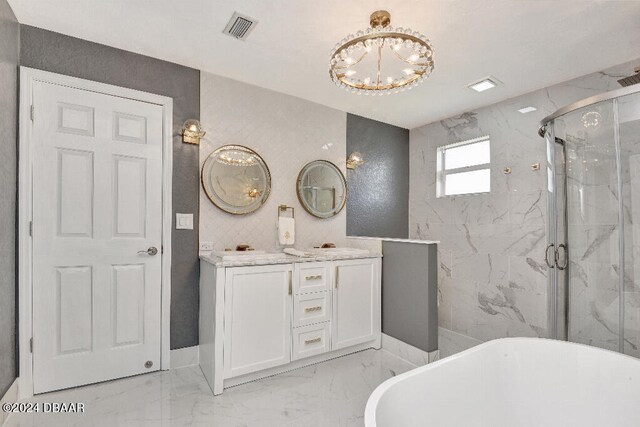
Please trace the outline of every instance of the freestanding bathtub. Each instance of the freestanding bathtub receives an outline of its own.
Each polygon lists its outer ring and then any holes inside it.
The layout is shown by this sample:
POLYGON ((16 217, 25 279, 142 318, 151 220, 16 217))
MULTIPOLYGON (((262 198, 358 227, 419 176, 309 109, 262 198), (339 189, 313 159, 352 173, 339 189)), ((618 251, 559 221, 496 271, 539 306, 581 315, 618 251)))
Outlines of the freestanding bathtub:
POLYGON ((368 401, 365 412, 365 427, 462 426, 508 427, 640 426, 640 360, 629 356, 580 344, 533 338, 507 338, 488 342, 450 357, 391 378, 375 389, 368 401))

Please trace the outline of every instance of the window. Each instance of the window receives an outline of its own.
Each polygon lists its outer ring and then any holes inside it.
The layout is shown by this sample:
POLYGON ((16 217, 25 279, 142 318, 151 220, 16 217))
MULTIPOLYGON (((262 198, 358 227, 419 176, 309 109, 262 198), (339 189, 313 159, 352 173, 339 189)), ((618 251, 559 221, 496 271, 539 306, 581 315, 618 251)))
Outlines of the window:
POLYGON ((438 176, 437 197, 490 192, 490 140, 488 135, 478 138, 439 147, 437 151, 437 172, 438 176))

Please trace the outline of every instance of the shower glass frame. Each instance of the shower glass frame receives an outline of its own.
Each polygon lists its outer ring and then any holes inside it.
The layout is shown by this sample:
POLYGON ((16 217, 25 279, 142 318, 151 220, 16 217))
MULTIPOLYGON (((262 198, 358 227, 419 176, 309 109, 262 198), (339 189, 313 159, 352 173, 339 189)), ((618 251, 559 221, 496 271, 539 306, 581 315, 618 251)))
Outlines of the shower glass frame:
MULTIPOLYGON (((591 149, 598 156, 599 144, 592 144, 588 137, 583 140, 572 138, 568 141, 557 136, 564 136, 559 128, 565 119, 575 124, 575 118, 589 107, 605 109, 609 114, 604 116, 610 120, 613 141, 603 140, 612 147, 615 155, 603 154, 610 163, 615 159, 615 190, 614 196, 617 200, 617 224, 611 226, 611 236, 617 231, 617 253, 610 247, 611 268, 609 273, 617 272, 617 289, 607 289, 603 292, 617 291, 617 323, 613 332, 611 315, 608 319, 599 318, 598 311, 591 307, 593 317, 604 326, 609 321, 608 331, 617 336, 617 343, 609 343, 610 349, 625 353, 625 342, 635 350, 639 343, 640 331, 635 331, 637 336, 635 344, 626 339, 625 318, 626 314, 625 297, 625 285, 633 286, 633 292, 638 290, 633 278, 629 279, 625 263, 630 260, 633 265, 633 255, 629 246, 625 247, 625 223, 632 224, 633 213, 627 208, 629 218, 625 220, 625 194, 623 165, 627 166, 629 190, 633 190, 630 154, 625 152, 621 142, 619 99, 631 100, 631 106, 640 111, 640 84, 594 96, 564 107, 542 120, 539 134, 545 139, 547 151, 548 201, 547 245, 545 255, 548 271, 548 338, 589 343, 586 336, 572 337, 572 312, 571 302, 578 291, 572 280, 571 269, 581 269, 577 262, 585 259, 588 252, 579 260, 574 257, 570 241, 578 238, 571 233, 570 210, 579 208, 572 206, 569 194, 574 195, 575 188, 569 189, 568 155, 573 155, 575 161, 577 144, 582 144, 582 163, 586 163, 591 149), (617 265, 613 260, 617 257, 617 265)), ((582 272, 586 287, 590 277, 582 272)), ((602 125, 606 131, 608 123, 595 123, 595 127, 602 125)), ((637 330, 640 325, 640 319, 635 319, 637 330)), ((595 280, 594 286, 601 286, 600 280, 595 280)), ((597 205, 596 212, 602 207, 597 205)))

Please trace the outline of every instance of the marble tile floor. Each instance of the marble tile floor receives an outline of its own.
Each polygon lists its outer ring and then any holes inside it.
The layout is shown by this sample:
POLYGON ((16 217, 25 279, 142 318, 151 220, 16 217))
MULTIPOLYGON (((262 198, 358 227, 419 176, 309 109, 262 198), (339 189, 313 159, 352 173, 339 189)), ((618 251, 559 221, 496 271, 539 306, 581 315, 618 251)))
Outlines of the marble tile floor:
POLYGON ((382 381, 414 368, 414 366, 384 350, 368 350, 228 389, 221 396, 213 396, 198 366, 153 373, 94 385, 36 396, 33 402, 84 402, 86 413, 54 414, 35 413, 29 414, 12 414, 5 423, 6 427, 27 426, 212 426, 216 427, 255 426, 332 426, 362 426, 364 410, 369 395, 382 381))

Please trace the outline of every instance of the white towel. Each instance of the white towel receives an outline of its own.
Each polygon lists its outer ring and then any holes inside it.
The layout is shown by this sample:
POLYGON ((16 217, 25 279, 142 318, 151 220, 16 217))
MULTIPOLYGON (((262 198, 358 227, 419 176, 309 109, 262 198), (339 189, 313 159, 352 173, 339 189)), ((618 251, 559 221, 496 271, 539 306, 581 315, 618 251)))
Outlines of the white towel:
POLYGON ((282 245, 293 245, 295 242, 295 219, 290 217, 278 217, 278 231, 279 243, 282 245))

